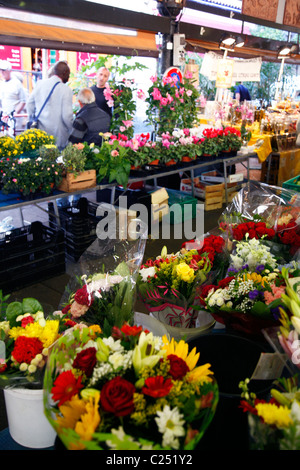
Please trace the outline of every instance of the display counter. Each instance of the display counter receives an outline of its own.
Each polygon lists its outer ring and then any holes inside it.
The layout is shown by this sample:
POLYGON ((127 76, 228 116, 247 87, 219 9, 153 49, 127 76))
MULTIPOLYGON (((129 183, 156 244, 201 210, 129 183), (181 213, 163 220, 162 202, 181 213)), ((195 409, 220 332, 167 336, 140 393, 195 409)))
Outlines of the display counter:
POLYGON ((294 149, 278 152, 271 152, 268 157, 263 163, 262 168, 261 181, 268 184, 280 186, 281 187, 284 182, 300 174, 300 149, 296 148, 294 149))

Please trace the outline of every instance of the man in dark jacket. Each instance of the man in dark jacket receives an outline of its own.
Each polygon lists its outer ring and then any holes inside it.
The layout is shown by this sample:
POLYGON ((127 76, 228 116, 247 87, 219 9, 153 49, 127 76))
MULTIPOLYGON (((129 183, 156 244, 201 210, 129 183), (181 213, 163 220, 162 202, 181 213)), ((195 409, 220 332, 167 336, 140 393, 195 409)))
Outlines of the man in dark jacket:
POLYGON ((248 89, 240 82, 238 82, 236 87, 235 90, 235 98, 241 103, 243 103, 245 100, 250 101, 251 101, 251 97, 248 89))
POLYGON ((69 142, 74 143, 86 142, 89 144, 93 143, 96 145, 101 145, 102 139, 99 133, 104 133, 109 131, 110 125, 110 116, 98 107, 95 101, 95 96, 93 92, 90 88, 82 88, 78 94, 78 101, 81 109, 77 113, 73 125, 72 131, 69 137, 69 142))

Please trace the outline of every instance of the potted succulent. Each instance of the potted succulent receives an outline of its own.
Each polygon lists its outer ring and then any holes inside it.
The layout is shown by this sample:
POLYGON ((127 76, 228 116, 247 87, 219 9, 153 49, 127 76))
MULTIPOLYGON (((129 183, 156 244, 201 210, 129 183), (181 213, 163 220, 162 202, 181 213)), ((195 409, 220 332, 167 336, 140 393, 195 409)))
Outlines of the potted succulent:
POLYGON ((86 146, 82 143, 74 144, 69 143, 62 152, 62 159, 64 170, 64 175, 61 183, 58 189, 66 192, 70 192, 82 189, 90 188, 96 186, 96 169, 86 169, 87 156, 85 150, 86 146))

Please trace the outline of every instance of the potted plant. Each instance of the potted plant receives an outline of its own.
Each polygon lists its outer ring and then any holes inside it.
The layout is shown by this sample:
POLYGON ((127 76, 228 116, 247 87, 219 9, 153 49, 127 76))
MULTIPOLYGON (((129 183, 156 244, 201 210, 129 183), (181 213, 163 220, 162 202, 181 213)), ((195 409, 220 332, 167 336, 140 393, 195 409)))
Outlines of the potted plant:
POLYGON ((194 85, 190 74, 187 73, 183 82, 179 82, 177 78, 169 77, 158 78, 157 76, 151 77, 153 85, 148 89, 148 96, 145 101, 149 104, 146 112, 147 116, 148 122, 155 127, 155 131, 160 135, 167 132, 172 133, 175 128, 191 128, 197 116, 196 101, 198 97, 198 92, 194 85))
POLYGON ((225 127, 220 135, 220 151, 223 152, 230 152, 235 151, 233 152, 239 151, 242 145, 241 132, 233 127, 228 126, 226 127, 225 127))
POLYGON ((39 129, 29 129, 16 136, 16 142, 19 147, 19 154, 23 154, 21 155, 24 156, 34 157, 39 155, 39 148, 45 145, 51 144, 55 144, 55 138, 44 131, 39 129))
POLYGON ((20 152, 19 143, 13 138, 9 136, 4 135, 0 137, 0 159, 16 157, 20 152))
POLYGON ((34 197, 36 193, 40 194, 43 193, 49 195, 55 187, 58 187, 62 180, 62 174, 63 170, 60 164, 50 158, 44 158, 38 157, 36 158, 26 158, 12 159, 6 162, 6 167, 2 176, 2 190, 4 194, 11 193, 20 193, 24 197, 34 197))
POLYGON ((203 130, 203 136, 200 140, 200 144, 203 156, 217 156, 219 153, 221 148, 220 137, 220 131, 216 129, 212 128, 208 128, 203 130))
POLYGON ((73 144, 69 143, 62 152, 62 159, 64 170, 64 175, 61 183, 58 189, 66 192, 70 192, 82 189, 90 188, 96 185, 96 169, 90 169, 86 170, 87 155, 85 150, 86 148, 83 143, 73 144))

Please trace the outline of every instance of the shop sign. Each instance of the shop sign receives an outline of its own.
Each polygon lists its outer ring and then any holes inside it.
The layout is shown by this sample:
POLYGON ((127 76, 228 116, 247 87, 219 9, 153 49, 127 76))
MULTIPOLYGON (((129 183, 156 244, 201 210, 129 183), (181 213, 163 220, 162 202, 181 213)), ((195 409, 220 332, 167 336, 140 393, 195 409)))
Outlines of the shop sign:
POLYGON ((218 61, 217 67, 216 86, 218 88, 227 88, 231 87, 232 81, 233 72, 234 64, 234 60, 229 60, 226 59, 218 61))
POLYGON ((0 60, 6 60, 10 62, 13 70, 22 70, 22 60, 21 47, 15 46, 8 46, 0 45, 0 60))
MULTIPOLYGON (((83 66, 87 66, 93 65, 94 62, 98 60, 99 56, 100 55, 96 53, 78 52, 77 53, 77 71, 80 71, 83 66)), ((90 74, 91 76, 95 74, 90 74)))
MULTIPOLYGON (((252 59, 237 59, 233 60, 234 64, 232 76, 232 82, 241 81, 260 81, 260 71, 262 62, 262 58, 256 58, 252 59)), ((218 66, 219 62, 224 61, 223 56, 222 56, 211 51, 205 54, 204 57, 201 68, 200 73, 208 78, 213 81, 217 79, 218 70, 218 66)))

